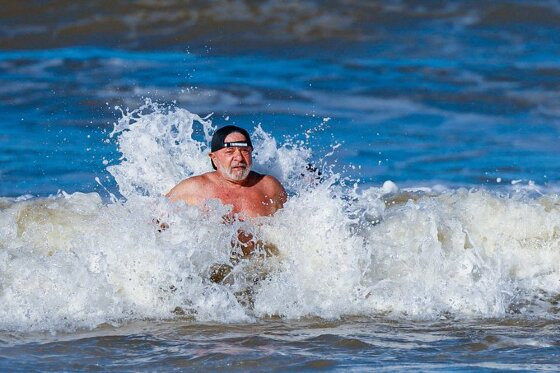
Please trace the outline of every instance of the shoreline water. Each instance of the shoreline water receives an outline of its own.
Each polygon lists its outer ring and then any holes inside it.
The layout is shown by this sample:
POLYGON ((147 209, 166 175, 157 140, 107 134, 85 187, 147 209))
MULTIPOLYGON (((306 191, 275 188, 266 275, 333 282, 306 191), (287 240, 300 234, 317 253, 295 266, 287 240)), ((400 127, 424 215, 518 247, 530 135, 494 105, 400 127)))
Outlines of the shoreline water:
POLYGON ((281 321, 269 320, 256 324, 198 325, 177 321, 160 323, 142 322, 108 331, 74 335, 69 338, 61 337, 1 347, 4 358, 0 360, 0 366, 12 370, 57 370, 63 361, 66 368, 71 370, 114 369, 129 371, 160 369, 226 369, 230 370, 291 369, 327 369, 331 370, 364 369, 400 370, 404 369, 455 370, 490 369, 516 369, 541 370, 554 369, 558 365, 550 358, 558 353, 557 340, 558 324, 550 321, 473 321, 466 323, 450 321, 430 322, 397 321, 380 318, 355 318, 336 321, 320 320, 281 321), (51 357, 39 360, 35 358, 38 349, 51 357), (529 363, 524 355, 517 355, 520 348, 533 357, 529 363))

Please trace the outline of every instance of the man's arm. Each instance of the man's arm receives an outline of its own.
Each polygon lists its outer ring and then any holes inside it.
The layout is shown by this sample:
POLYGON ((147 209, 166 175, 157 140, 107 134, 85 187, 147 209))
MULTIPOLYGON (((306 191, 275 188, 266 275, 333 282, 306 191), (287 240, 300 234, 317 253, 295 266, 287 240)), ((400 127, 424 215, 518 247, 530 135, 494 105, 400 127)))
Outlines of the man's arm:
POLYGON ((276 210, 281 209, 287 201, 287 194, 284 188, 280 182, 273 176, 268 175, 266 176, 267 188, 267 193, 271 198, 275 206, 276 210))
MULTIPOLYGON (((198 177, 192 177, 182 181, 170 190, 165 196, 173 202, 182 201, 190 205, 198 204, 199 198, 198 193, 196 192, 200 190, 199 184, 202 182, 196 178, 198 177)), ((161 217, 157 218, 154 218, 153 221, 158 227, 157 231, 161 232, 169 228, 169 225, 161 217)))
POLYGON ((200 203, 200 195, 203 184, 200 176, 197 176, 186 179, 182 181, 170 190, 166 195, 172 202, 183 201, 190 205, 194 205, 200 203))

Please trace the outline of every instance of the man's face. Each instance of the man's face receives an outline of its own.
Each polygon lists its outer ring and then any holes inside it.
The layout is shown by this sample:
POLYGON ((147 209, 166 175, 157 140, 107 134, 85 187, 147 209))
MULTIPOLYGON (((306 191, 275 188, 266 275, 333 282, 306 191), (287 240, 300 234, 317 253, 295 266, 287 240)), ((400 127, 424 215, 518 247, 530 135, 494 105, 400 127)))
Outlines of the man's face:
MULTIPOLYGON (((229 147, 227 148, 223 148, 212 153, 210 155, 218 171, 226 178, 235 181, 240 181, 245 179, 249 175, 252 163, 252 149, 249 147, 229 147)), ((224 142, 246 141, 247 140, 243 134, 235 132, 228 135, 224 140, 224 142)))

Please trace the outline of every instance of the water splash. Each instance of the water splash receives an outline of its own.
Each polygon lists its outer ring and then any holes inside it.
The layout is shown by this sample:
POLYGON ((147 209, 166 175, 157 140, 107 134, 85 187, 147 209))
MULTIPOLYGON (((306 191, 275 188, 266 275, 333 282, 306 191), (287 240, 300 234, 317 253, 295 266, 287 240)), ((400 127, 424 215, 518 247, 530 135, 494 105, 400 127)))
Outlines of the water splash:
POLYGON ((554 305, 560 292, 560 199, 554 193, 514 190, 501 194, 484 190, 446 189, 401 190, 389 181, 383 187, 363 189, 344 180, 325 164, 320 164, 321 175, 309 164, 314 152, 303 141, 287 140, 280 144, 260 126, 253 130, 256 170, 274 174, 287 187, 290 197, 284 208, 271 217, 223 224, 222 217, 231 209, 213 200, 203 209, 169 201, 161 196, 183 178, 210 170, 207 142, 214 130, 210 118, 202 118, 183 109, 147 103, 137 110, 124 112, 112 134, 122 155, 120 163, 108 166, 124 199, 104 203, 97 193, 62 193, 45 199, 0 199, 0 330, 66 330, 84 327, 92 328, 104 323, 118 324, 136 319, 159 319, 186 317, 201 321, 235 322, 248 321, 273 315, 288 318, 315 316, 334 319, 345 315, 387 315, 398 318, 544 317, 555 318, 558 312, 554 305), (255 239, 275 245, 279 254, 268 258, 264 254, 233 265, 227 281, 218 284, 210 280, 215 265, 230 265, 239 229, 252 234, 255 239), (170 227, 162 232, 155 219, 165 222, 170 227))

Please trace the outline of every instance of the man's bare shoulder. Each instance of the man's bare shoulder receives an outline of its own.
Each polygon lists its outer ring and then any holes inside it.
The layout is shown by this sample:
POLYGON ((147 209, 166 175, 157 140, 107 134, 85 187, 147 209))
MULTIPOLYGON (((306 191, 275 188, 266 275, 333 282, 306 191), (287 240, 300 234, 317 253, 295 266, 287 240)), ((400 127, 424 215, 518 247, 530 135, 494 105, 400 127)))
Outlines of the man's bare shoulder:
POLYGON ((263 175, 261 182, 268 196, 274 199, 281 205, 286 202, 287 198, 287 194, 284 188, 278 179, 271 175, 263 175))
POLYGON ((281 188, 283 189, 282 185, 278 180, 278 179, 271 175, 262 175, 261 184, 262 182, 264 187, 265 186, 271 188, 281 188))
POLYGON ((200 175, 193 176, 183 180, 170 190, 165 196, 169 198, 173 201, 182 200, 191 204, 195 204, 204 197, 205 192, 212 183, 212 176, 213 172, 208 172, 200 175))

